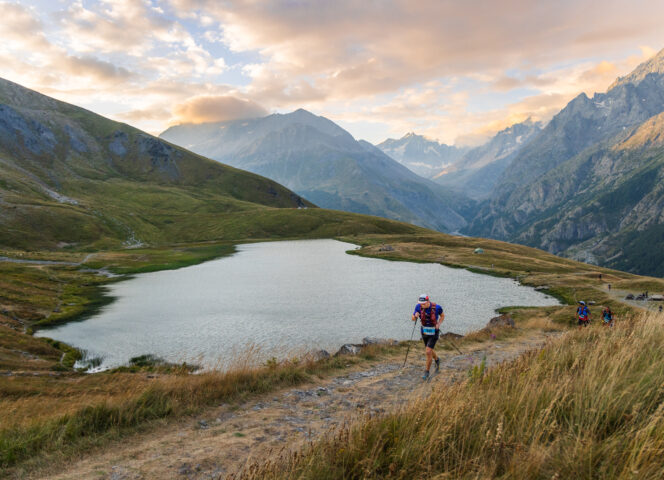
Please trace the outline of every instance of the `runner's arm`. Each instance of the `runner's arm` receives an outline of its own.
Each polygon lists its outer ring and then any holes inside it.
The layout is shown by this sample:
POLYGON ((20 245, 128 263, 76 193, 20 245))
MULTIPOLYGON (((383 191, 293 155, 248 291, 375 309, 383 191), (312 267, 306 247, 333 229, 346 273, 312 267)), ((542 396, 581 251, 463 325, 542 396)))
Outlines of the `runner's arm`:
POLYGON ((437 323, 436 327, 439 331, 440 328, 440 325, 443 323, 445 316, 444 312, 441 312, 439 319, 437 323))
POLYGON ((415 322, 420 315, 420 310, 421 308, 419 303, 415 308, 415 309, 412 316, 412 321, 414 321, 415 322))

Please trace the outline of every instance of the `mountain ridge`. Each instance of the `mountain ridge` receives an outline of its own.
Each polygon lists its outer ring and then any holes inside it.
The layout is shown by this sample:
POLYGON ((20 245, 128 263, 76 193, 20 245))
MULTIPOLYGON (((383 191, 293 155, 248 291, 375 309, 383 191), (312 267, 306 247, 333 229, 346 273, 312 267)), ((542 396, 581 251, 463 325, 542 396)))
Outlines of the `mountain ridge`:
POLYGON ((465 210, 472 202, 447 192, 445 188, 418 176, 367 142, 357 141, 350 134, 329 120, 301 109, 288 114, 275 114, 255 119, 173 127, 162 133, 161 138, 189 145, 193 150, 214 159, 276 180, 323 207, 386 217, 444 231, 455 231, 465 225, 465 217, 456 210, 465 210))
POLYGON ((415 173, 425 178, 431 179, 440 170, 446 166, 452 164, 458 160, 466 149, 462 149, 444 144, 422 135, 419 135, 413 132, 409 132, 399 139, 388 138, 375 146, 392 158, 405 166, 415 173))
POLYGON ((463 191, 472 198, 480 200, 490 196, 500 176, 511 163, 520 150, 528 144, 542 128, 542 124, 529 118, 523 122, 514 124, 498 132, 487 143, 471 149, 458 159, 452 168, 439 172, 434 179, 438 183, 463 191))
POLYGON ((664 180, 664 151, 661 138, 664 133, 664 73, 656 73, 663 68, 664 50, 615 83, 604 93, 597 93, 590 97, 582 93, 569 102, 533 140, 521 150, 500 178, 491 197, 481 205, 464 233, 517 242, 546 249, 550 252, 611 267, 648 274, 664 275, 664 254, 655 253, 664 249, 664 191, 660 185, 664 180))

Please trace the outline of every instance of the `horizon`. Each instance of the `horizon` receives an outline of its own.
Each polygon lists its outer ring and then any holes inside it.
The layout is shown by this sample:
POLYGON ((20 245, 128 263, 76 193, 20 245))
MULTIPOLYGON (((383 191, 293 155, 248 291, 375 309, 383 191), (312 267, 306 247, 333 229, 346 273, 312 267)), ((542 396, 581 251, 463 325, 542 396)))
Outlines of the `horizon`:
POLYGON ((348 1, 330 7, 304 1, 295 6, 286 0, 266 5, 242 1, 223 4, 205 0, 86 0, 53 2, 32 0, 28 1, 0 1, 0 31, 9 41, 0 51, 8 80, 156 135, 173 125, 252 118, 303 109, 334 121, 357 138, 376 144, 412 132, 447 145, 468 146, 482 144, 497 132, 529 118, 545 123, 577 94, 603 92, 615 81, 658 52, 664 43, 657 20, 664 11, 664 5, 643 4, 647 10, 608 1, 598 11, 589 0, 550 6, 515 0, 499 5, 486 1, 484 7, 421 2, 416 6, 397 0, 388 8, 375 4, 358 6, 348 1), (590 28, 584 17, 594 15, 590 28))

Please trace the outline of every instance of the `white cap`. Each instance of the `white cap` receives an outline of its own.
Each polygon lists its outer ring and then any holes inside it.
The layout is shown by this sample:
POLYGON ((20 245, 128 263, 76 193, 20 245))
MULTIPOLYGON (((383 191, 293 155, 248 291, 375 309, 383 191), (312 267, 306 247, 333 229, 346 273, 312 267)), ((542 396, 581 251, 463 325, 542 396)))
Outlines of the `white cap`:
POLYGON ((419 298, 418 302, 421 304, 423 304, 430 300, 427 294, 424 293, 420 295, 419 298))

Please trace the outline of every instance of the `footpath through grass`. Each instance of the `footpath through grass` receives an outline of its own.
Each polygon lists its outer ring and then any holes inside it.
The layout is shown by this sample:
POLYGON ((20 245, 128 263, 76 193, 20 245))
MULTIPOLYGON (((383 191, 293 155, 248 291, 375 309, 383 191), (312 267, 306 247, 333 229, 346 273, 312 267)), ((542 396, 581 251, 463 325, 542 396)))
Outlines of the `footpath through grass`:
POLYGON ((408 406, 398 413, 367 419, 345 428, 306 449, 254 467, 239 477, 244 480, 311 479, 403 479, 420 478, 453 479, 502 478, 517 479, 664 479, 664 315, 646 314, 639 318, 622 322, 612 329, 600 326, 572 332, 539 351, 532 351, 512 363, 500 366, 485 373, 478 370, 464 383, 435 390, 431 396, 408 406))
POLYGON ((193 375, 185 368, 168 367, 168 372, 150 368, 136 370, 133 374, 123 373, 126 369, 75 378, 61 379, 61 382, 79 383, 78 387, 65 388, 41 383, 45 391, 38 392, 29 384, 22 386, 20 377, 0 394, 0 405, 4 404, 5 410, 41 412, 34 402, 53 401, 72 392, 76 395, 71 401, 77 406, 64 415, 54 415, 43 412, 31 421, 27 418, 19 424, 4 426, 0 431, 0 472, 20 479, 25 472, 75 456, 81 450, 100 445, 130 433, 154 420, 172 418, 193 414, 205 407, 221 402, 239 402, 251 396, 315 380, 366 361, 373 361, 385 354, 401 351, 403 345, 391 346, 371 345, 363 348, 359 355, 327 358, 319 361, 293 359, 281 362, 272 361, 261 367, 240 365, 224 372, 214 371, 193 375))

